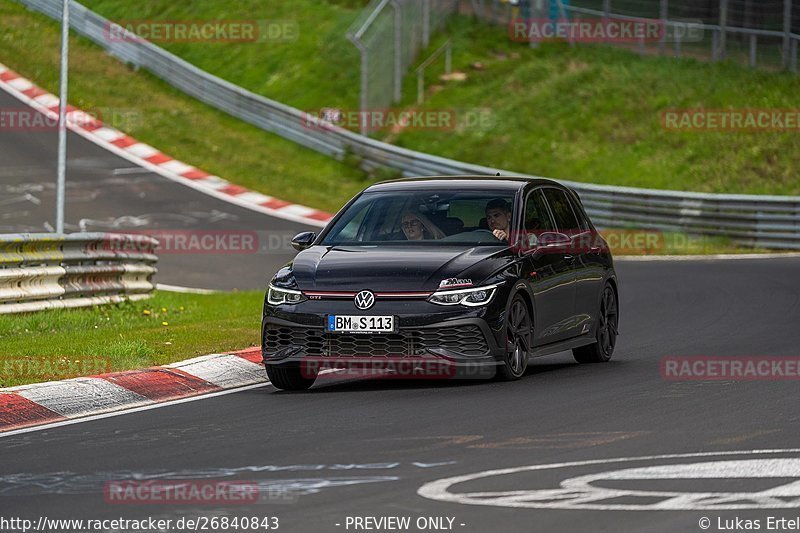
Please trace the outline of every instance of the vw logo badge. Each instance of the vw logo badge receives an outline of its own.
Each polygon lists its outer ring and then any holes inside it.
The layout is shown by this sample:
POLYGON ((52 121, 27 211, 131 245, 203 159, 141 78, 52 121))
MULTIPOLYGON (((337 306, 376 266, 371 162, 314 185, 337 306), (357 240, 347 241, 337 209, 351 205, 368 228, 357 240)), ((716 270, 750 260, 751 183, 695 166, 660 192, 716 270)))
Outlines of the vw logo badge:
POLYGON ((375 296, 371 291, 365 290, 360 292, 355 296, 354 303, 358 309, 366 310, 372 307, 375 302, 375 296))

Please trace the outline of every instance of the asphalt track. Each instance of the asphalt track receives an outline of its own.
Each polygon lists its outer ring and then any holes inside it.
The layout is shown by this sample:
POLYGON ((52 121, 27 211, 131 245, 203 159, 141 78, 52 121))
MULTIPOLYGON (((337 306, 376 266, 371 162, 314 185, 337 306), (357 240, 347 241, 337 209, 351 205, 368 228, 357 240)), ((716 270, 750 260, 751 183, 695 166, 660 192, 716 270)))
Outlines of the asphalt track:
MULTIPOLYGON (((103 149, 70 131, 67 143, 68 148, 65 226, 66 231, 159 231, 186 237, 193 235, 225 236, 233 246, 214 246, 199 253, 197 248, 175 247, 159 254, 158 283, 211 289, 256 289, 265 287, 271 275, 295 255, 289 244, 292 236, 300 231, 319 229, 266 215, 220 200, 159 176, 103 149), (253 237, 254 246, 238 246, 231 238, 253 237)), ((25 131, 3 128, 0 132, 0 233, 47 232, 55 225, 55 192, 57 132, 42 129, 25 131)), ((3 91, 0 91, 0 110, 6 112, 31 109, 3 91)))
MULTIPOLYGON (((557 463, 563 467, 476 479, 450 489, 454 492, 519 491, 554 488, 567 478, 627 467, 710 461, 719 457, 649 459, 619 464, 566 466, 562 463, 661 455, 797 448, 800 441, 797 381, 666 381, 659 372, 663 356, 797 356, 800 345, 800 262, 796 259, 618 263, 621 292, 621 335, 613 361, 602 365, 575 365, 568 353, 535 360, 524 378, 516 383, 364 380, 327 376, 306 393, 281 393, 270 386, 98 420, 0 438, 0 517, 97 519, 158 517, 275 516, 285 532, 348 531, 347 517, 439 517, 452 517, 454 531, 700 531, 699 518, 710 517, 715 532, 718 519, 745 518, 765 520, 767 516, 796 517, 798 488, 790 509, 706 510, 691 496, 675 510, 649 510, 633 496, 616 499, 632 508, 626 510, 562 508, 551 502, 538 509, 446 502, 418 495, 417 490, 435 480, 490 470, 557 463), (260 503, 201 505, 117 504, 104 500, 106 482, 153 479, 239 480, 258 483, 265 498, 260 503)), ((82 218, 100 220, 181 213, 196 220, 189 228, 260 229, 293 232, 301 227, 224 203, 148 173, 113 174, 132 166, 71 135, 68 222, 76 226, 82 218), (215 210, 235 216, 235 220, 195 216, 215 210)), ((41 230, 41 220, 52 219, 52 135, 32 132, 0 138, 2 202, 29 193, 37 199, 2 204, 4 231, 41 230)), ((160 282, 211 287, 260 286, 290 251, 254 256, 163 256, 160 282)), ((683 479, 611 480, 604 485, 645 490, 751 493, 776 485, 764 479, 725 478, 683 479)), ((782 472, 779 484, 796 483, 800 471, 782 472)), ((795 451, 768 455, 796 459, 800 454, 795 451)), ((0 109, 16 104, 0 93, 0 109)))

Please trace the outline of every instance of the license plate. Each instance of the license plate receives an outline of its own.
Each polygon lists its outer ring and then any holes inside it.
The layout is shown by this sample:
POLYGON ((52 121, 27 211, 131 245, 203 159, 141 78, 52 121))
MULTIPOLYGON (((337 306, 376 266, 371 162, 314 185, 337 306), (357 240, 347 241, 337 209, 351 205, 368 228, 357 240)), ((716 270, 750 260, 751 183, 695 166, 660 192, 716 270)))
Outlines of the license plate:
POLYGON ((383 332, 390 333, 395 331, 395 316, 361 316, 339 315, 328 315, 326 330, 330 332, 367 333, 378 333, 383 332))

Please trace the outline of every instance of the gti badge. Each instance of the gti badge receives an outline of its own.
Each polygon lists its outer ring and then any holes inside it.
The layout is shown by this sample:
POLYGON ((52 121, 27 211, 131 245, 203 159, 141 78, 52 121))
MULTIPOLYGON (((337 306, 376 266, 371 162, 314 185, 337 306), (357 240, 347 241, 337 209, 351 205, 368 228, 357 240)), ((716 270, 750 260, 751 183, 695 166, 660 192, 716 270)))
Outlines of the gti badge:
POLYGON ((355 296, 354 303, 358 309, 366 310, 372 307, 375 302, 375 296, 371 291, 365 290, 360 292, 355 296))

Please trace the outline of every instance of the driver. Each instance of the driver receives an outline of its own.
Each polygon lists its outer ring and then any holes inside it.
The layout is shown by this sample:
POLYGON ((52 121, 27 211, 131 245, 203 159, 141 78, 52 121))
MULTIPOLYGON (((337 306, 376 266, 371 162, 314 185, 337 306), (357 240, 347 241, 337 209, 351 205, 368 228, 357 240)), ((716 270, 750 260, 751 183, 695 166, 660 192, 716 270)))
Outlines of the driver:
POLYGON ((508 241, 509 237, 509 227, 511 219, 511 208, 507 201, 501 198, 495 198, 488 202, 485 211, 487 224, 493 235, 500 240, 508 241))

